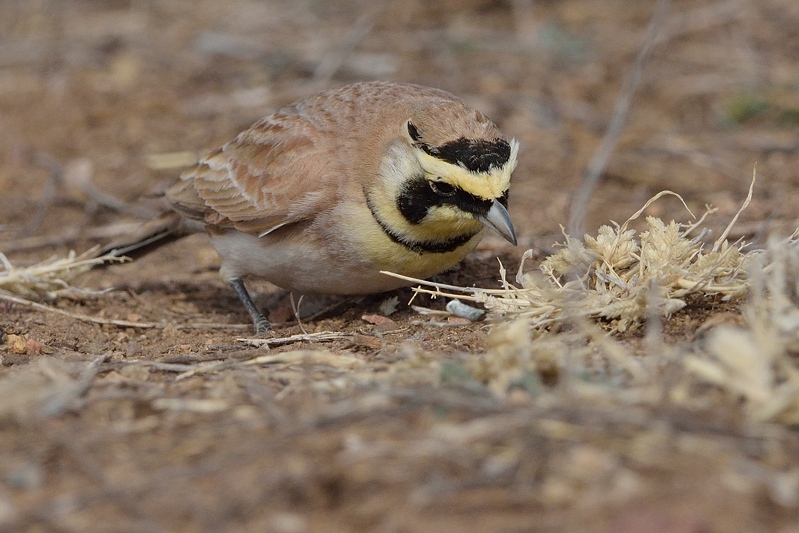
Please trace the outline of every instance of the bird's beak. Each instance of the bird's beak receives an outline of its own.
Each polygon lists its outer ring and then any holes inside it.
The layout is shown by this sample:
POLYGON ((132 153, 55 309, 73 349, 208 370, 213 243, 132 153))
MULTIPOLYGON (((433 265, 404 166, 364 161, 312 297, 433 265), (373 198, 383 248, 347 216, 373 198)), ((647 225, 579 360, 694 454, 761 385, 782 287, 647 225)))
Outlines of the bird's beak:
POLYGON ((495 231, 515 246, 517 244, 517 240, 510 216, 507 210, 499 201, 495 199, 490 209, 486 215, 478 215, 477 219, 487 227, 495 231))

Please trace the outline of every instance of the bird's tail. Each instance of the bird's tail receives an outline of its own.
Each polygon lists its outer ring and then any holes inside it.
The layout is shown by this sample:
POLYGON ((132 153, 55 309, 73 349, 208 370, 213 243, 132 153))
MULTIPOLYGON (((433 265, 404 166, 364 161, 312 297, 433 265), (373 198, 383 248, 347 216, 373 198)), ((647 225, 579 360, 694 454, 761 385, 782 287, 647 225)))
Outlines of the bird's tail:
POLYGON ((170 211, 165 213, 154 219, 144 223, 132 232, 100 248, 96 255, 103 256, 120 257, 124 256, 133 259, 139 258, 164 245, 201 230, 202 226, 182 217, 178 213, 170 211))

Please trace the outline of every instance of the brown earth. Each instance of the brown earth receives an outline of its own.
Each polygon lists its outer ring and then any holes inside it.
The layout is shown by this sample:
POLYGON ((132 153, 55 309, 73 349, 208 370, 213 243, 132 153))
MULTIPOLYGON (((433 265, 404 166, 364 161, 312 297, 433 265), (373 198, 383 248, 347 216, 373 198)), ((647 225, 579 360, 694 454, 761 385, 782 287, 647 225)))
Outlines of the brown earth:
MULTIPOLYGON (((398 291, 400 307, 387 324, 374 318, 386 295, 345 302, 319 318, 279 328, 277 337, 322 330, 343 334, 335 340, 255 349, 237 339, 250 334, 239 302, 216 274, 218 259, 202 236, 193 236, 135 262, 85 274, 76 283, 87 289, 117 288, 109 293, 56 299, 47 305, 72 313, 140 323, 141 327, 98 324, 5 302, 0 309, 0 332, 21 337, 25 347, 0 347, 0 531, 430 531, 799 532, 799 436, 791 427, 747 423, 738 403, 707 387, 705 403, 690 409, 669 402, 635 405, 607 396, 590 403, 551 376, 542 390, 497 395, 461 369, 491 355, 488 324, 436 326, 407 306, 411 290, 398 291)), ((485 112, 522 145, 512 189, 511 211, 521 242, 516 249, 491 236, 445 281, 462 285, 497 286, 499 256, 511 272, 531 246, 542 256, 559 240, 584 171, 603 138, 618 95, 643 41, 656 3, 630 0, 345 2, 282 1, 11 0, 0 3, 0 249, 17 267, 89 247, 122 222, 137 222, 157 207, 145 197, 181 172, 178 166, 158 170, 152 155, 210 150, 279 105, 327 87, 367 78, 411 81, 451 90, 485 112)), ((719 210, 710 222, 717 236, 744 200, 755 163, 760 181, 735 233, 762 244, 769 230, 788 234, 796 225, 799 158, 799 4, 793 0, 673 1, 631 105, 628 122, 585 214, 585 229, 625 219, 662 188, 680 193, 695 213, 712 203, 719 210)), ((687 346, 708 318, 737 320, 738 305, 698 299, 663 323, 667 341, 687 346)), ((688 217, 678 201, 666 198, 646 212, 667 219, 688 217)), ((642 341, 638 333, 615 337, 635 349, 642 341)), ((413 303, 441 310, 441 303, 422 298, 413 303)), ((260 285, 262 304, 275 291, 260 285)))

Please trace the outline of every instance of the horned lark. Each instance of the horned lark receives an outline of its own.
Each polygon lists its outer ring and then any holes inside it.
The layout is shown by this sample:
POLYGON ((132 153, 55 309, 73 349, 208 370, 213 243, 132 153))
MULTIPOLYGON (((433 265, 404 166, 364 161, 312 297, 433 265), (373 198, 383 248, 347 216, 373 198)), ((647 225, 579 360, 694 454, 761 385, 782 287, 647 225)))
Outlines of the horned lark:
POLYGON ((306 98, 265 117, 181 175, 165 194, 173 211, 143 229, 134 242, 110 246, 118 256, 185 234, 187 226, 204 227, 222 260, 221 275, 230 283, 252 318, 257 333, 267 332, 272 327, 253 302, 242 280, 249 276, 261 277, 278 286, 305 294, 367 294, 391 290, 408 284, 379 271, 391 271, 423 279, 452 267, 474 249, 488 227, 516 245, 515 232, 506 208, 510 178, 517 163, 518 143, 507 139, 489 119, 446 91, 416 85, 375 82, 351 84, 306 98))

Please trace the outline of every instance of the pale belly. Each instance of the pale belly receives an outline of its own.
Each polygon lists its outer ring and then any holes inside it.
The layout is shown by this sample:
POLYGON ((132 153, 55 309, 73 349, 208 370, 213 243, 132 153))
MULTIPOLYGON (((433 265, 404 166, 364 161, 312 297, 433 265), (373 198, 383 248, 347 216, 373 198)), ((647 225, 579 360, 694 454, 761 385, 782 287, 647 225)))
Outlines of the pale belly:
POLYGON ((385 270, 421 279, 427 278, 453 266, 472 250, 479 240, 479 236, 465 246, 456 251, 444 254, 418 254, 394 243, 382 243, 380 253, 356 247, 348 251, 337 250, 334 254, 314 242, 296 237, 284 240, 267 235, 260 237, 233 230, 211 236, 211 243, 223 260, 220 274, 227 280, 243 276, 254 276, 268 281, 282 288, 305 294, 367 294, 383 292, 413 284, 379 272, 385 270))

